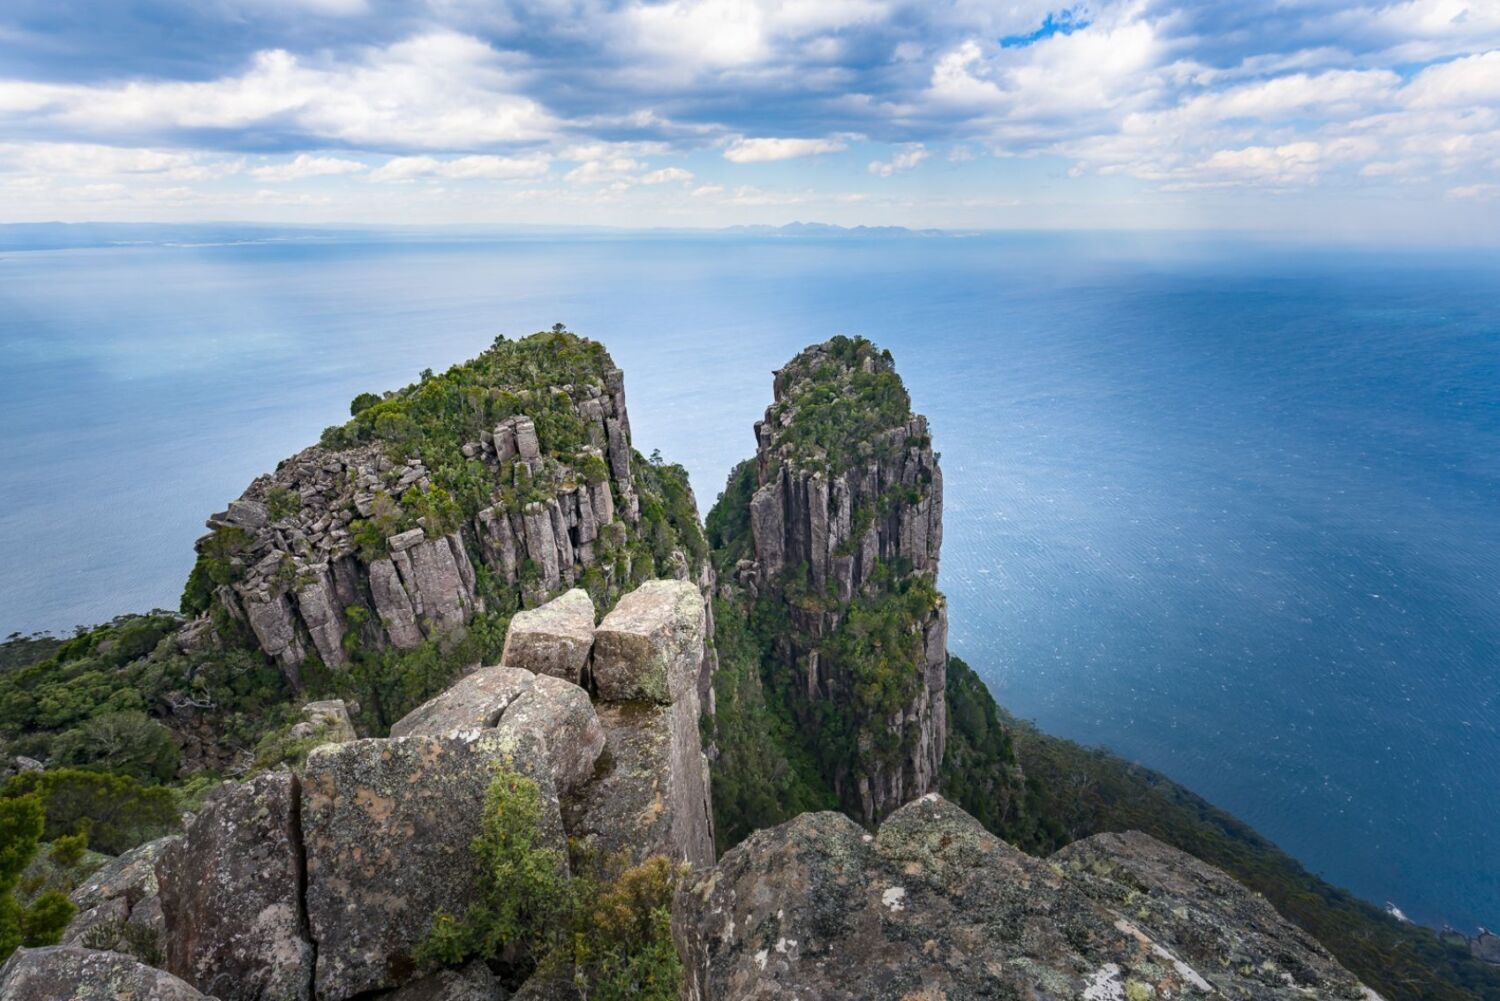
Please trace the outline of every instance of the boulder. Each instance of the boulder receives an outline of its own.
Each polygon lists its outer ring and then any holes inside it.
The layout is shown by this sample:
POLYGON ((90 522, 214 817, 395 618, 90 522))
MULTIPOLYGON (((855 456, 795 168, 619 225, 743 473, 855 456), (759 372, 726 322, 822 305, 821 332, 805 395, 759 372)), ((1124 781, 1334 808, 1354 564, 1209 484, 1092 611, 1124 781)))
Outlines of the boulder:
POLYGON ((157 862, 169 846, 180 839, 175 835, 148 842, 132 849, 105 863, 71 892, 70 899, 81 910, 91 909, 109 900, 123 898, 130 907, 142 899, 158 892, 156 869, 157 862))
POLYGON ((298 780, 290 771, 275 771, 223 789, 199 813, 183 836, 167 844, 156 866, 166 937, 163 963, 168 970, 223 1001, 306 1001, 310 996, 314 955, 301 905, 302 865, 298 819, 298 780))
POLYGON ((426 973, 414 957, 438 912, 460 915, 480 899, 482 873, 470 846, 481 831, 484 798, 497 767, 508 764, 534 780, 542 792, 544 839, 560 849, 565 847, 554 784, 543 738, 526 728, 469 730, 455 736, 416 735, 387 740, 369 739, 318 748, 309 755, 303 780, 302 825, 307 867, 306 910, 317 951, 315 983, 319 1001, 341 1001, 369 991, 402 986, 426 973))
POLYGON ((693 583, 680 580, 651 580, 624 596, 596 629, 593 656, 593 679, 600 698, 606 701, 646 700, 666 705, 677 701, 690 690, 695 703, 698 668, 702 659, 705 634, 705 609, 703 597, 693 583))
POLYGON ((507 993, 498 980, 483 962, 474 960, 459 968, 442 970, 414 981, 381 997, 380 1001, 506 1001, 507 993))
POLYGON ((519 612, 512 618, 506 636, 501 662, 503 666, 525 669, 540 675, 549 675, 564 679, 576 685, 582 684, 594 638, 595 607, 585 590, 574 588, 537 608, 519 612))
POLYGON ((575 684, 549 675, 538 675, 530 688, 520 694, 504 711, 498 725, 502 731, 518 728, 533 730, 544 738, 559 794, 566 794, 589 780, 594 775, 595 765, 607 741, 595 710, 586 692, 575 684))
POLYGON ((292 736, 312 736, 320 732, 331 743, 342 743, 358 739, 350 717, 348 708, 342 699, 309 702, 301 709, 304 721, 293 728, 292 736), (298 727, 308 727, 307 732, 299 733, 298 727))
POLYGON ((81 945, 98 949, 110 949, 115 947, 130 915, 130 906, 122 896, 105 901, 90 909, 77 912, 62 934, 61 943, 69 945, 81 945))
POLYGON ((0 967, 0 1001, 205 1001, 205 996, 188 984, 166 972, 147 966, 119 953, 66 945, 34 949, 20 948, 0 967))
POLYGON ((509 705, 533 685, 535 678, 531 671, 508 667, 488 667, 476 670, 461 679, 448 689, 401 718, 391 727, 390 734, 393 738, 418 735, 433 736, 446 736, 465 731, 494 727, 509 705))

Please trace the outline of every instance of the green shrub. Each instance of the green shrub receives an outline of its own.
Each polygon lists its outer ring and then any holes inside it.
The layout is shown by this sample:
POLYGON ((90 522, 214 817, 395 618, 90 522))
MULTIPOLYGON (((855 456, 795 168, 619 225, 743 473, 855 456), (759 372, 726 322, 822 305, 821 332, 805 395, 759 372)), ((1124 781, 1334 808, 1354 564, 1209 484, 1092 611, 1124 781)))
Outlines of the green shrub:
POLYGON ((539 843, 542 814, 541 794, 537 784, 508 765, 498 768, 486 794, 481 832, 471 847, 481 864, 481 902, 460 917, 441 912, 434 916, 433 930, 419 951, 419 961, 455 964, 470 956, 495 957, 507 945, 534 959, 558 926, 558 918, 569 908, 566 861, 561 851, 539 843))
POLYGON ((542 803, 538 784, 507 765, 498 768, 486 795, 481 833, 471 847, 481 865, 481 901, 462 916, 439 911, 417 957, 420 963, 455 965, 469 958, 504 959, 524 976, 540 965, 545 976, 569 976, 590 1001, 673 1001, 680 996, 684 974, 671 933, 671 904, 686 870, 657 855, 632 868, 621 859, 608 860, 607 871, 596 871, 589 859, 574 859, 572 876, 562 851, 541 843, 542 803))
POLYGON ((72 868, 81 862, 87 849, 87 831, 74 834, 58 836, 52 843, 49 851, 52 861, 64 868, 72 868))
POLYGON ((103 713, 60 735, 53 743, 52 755, 57 764, 101 768, 145 782, 167 782, 175 776, 179 762, 179 750, 169 731, 140 711, 103 713))
POLYGON ((22 944, 30 948, 57 944, 77 910, 67 895, 59 891, 49 891, 40 895, 21 915, 20 924, 22 944))
POLYGON ((0 803, 34 797, 43 805, 45 816, 44 839, 50 840, 86 829, 91 844, 98 850, 110 854, 117 854, 178 829, 179 819, 173 794, 165 788, 145 786, 128 777, 75 769, 55 769, 44 772, 22 773, 11 778, 0 791, 0 803))
POLYGON ((74 913, 73 906, 65 894, 54 890, 43 893, 29 906, 23 906, 16 894, 21 877, 37 850, 45 826, 43 802, 35 794, 0 799, 0 960, 5 960, 18 945, 35 946, 55 944, 74 913))

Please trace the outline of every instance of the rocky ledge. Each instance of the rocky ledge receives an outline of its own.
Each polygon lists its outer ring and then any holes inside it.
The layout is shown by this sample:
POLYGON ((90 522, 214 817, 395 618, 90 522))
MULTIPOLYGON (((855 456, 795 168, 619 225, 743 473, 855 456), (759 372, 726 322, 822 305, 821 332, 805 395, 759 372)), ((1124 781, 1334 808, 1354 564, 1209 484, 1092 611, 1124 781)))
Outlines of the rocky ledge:
POLYGON ((1306 934, 1280 918, 1267 902, 1220 872, 1139 832, 1101 835, 1078 842, 1047 859, 1032 858, 989 834, 973 818, 933 793, 894 812, 873 835, 835 812, 810 814, 756 834, 728 853, 684 900, 685 921, 699 933, 689 963, 688 997, 724 1001, 794 997, 802 1001, 1012 998, 1100 1001, 1145 1001, 1152 998, 1375 999, 1306 934))

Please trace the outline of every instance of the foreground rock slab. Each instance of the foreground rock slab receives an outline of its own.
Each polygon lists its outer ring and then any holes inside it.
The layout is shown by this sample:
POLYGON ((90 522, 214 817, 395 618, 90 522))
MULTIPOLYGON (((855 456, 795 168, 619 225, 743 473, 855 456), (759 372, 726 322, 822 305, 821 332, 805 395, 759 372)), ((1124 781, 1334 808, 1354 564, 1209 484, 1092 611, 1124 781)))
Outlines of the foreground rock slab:
POLYGON ((526 669, 536 674, 557 677, 576 684, 582 684, 594 638, 595 608, 587 592, 580 588, 574 588, 537 608, 518 612, 510 622, 501 659, 502 666, 526 669))
POLYGON ((995 838, 964 812, 934 794, 900 808, 872 836, 839 813, 806 814, 774 829, 757 832, 727 855, 681 902, 685 925, 700 931, 688 960, 689 996, 724 1001, 794 996, 801 1001, 854 1001, 869 998, 1013 998, 1103 1001, 1211 996, 1259 1001, 1365 999, 1371 996, 1316 945, 1278 918, 1261 925, 1262 937, 1239 939, 1240 952, 1224 953, 1217 934, 1191 935, 1195 915, 1214 921, 1259 909, 1253 894, 1227 877, 1136 834, 1124 848, 1108 845, 1078 851, 1079 867, 1033 858, 995 838), (1104 860, 1123 876, 1115 891, 1094 884, 1110 877, 1097 870, 1080 879, 1086 861, 1104 860), (1133 885, 1130 867, 1147 882, 1133 885))
POLYGON ((205 1001, 205 995, 171 974, 142 964, 122 954, 70 946, 57 946, 37 949, 19 948, 0 969, 0 1001, 205 1001))
POLYGON ((417 735, 448 736, 465 731, 494 727, 509 705, 532 686, 535 676, 531 671, 507 667, 484 667, 471 673, 440 694, 397 721, 391 728, 390 737, 395 738, 417 735))
POLYGON ((317 952, 315 982, 318 1001, 340 1001, 374 990, 401 986, 427 973, 417 965, 416 952, 439 910, 461 916, 478 898, 482 875, 470 845, 480 832, 485 795, 498 765, 507 764, 535 781, 543 794, 543 839, 561 849, 565 845, 546 743, 532 731, 479 730, 449 737, 414 736, 388 740, 370 739, 318 748, 309 756, 303 781, 302 824, 307 870, 306 909, 317 952))
POLYGON ((1063 866, 1070 879, 1094 900, 1126 916, 1121 921, 1135 929, 1150 928, 1151 950, 1166 949, 1201 966, 1202 976, 1230 996, 1275 996, 1269 992, 1295 985, 1331 997, 1362 997, 1350 975, 1306 932, 1282 918, 1264 897, 1253 893, 1224 872, 1138 831, 1097 835, 1066 846, 1050 858, 1063 866), (1222 970, 1235 971, 1228 983, 1222 970))
POLYGON ((183 836, 168 843, 156 866, 165 936, 164 964, 168 970, 222 1001, 307 1001, 311 996, 314 954, 301 904, 303 875, 298 814, 298 779, 287 770, 263 774, 242 785, 231 786, 207 804, 183 836))

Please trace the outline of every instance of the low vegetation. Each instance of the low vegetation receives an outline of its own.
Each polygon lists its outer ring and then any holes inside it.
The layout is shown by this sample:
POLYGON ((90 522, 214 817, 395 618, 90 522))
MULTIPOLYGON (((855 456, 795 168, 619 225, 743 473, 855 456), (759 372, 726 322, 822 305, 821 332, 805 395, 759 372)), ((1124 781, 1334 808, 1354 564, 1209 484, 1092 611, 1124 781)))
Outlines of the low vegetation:
POLYGON ((425 962, 455 965, 475 956, 512 971, 510 979, 517 983, 538 972, 542 977, 568 980, 586 1001, 673 1001, 681 995, 683 971, 671 934, 671 901, 685 873, 665 858, 657 855, 634 867, 618 859, 602 861, 576 855, 570 860, 560 847, 544 843, 541 793, 536 783, 510 766, 498 768, 486 795, 481 833, 471 846, 482 868, 481 901, 461 916, 438 912, 418 958, 425 962))

